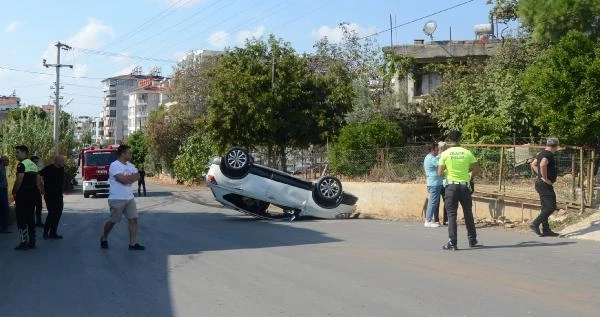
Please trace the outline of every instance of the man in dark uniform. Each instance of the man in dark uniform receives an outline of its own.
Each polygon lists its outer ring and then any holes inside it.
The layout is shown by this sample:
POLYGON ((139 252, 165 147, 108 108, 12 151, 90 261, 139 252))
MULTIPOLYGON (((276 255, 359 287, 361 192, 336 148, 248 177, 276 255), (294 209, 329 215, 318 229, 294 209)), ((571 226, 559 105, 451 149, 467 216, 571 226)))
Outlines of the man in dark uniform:
POLYGON ((551 230, 548 220, 550 216, 556 209, 556 195, 554 191, 553 184, 557 180, 558 172, 554 155, 559 150, 559 140, 553 137, 548 139, 545 149, 537 155, 536 159, 531 164, 532 170, 538 174, 535 183, 535 188, 540 197, 541 207, 541 211, 537 218, 530 225, 530 229, 536 233, 540 237, 550 236, 555 237, 560 235, 551 230), (542 231, 540 231, 540 223, 542 226, 542 231))
POLYGON ((17 224, 20 234, 20 244, 14 249, 23 250, 33 249, 36 247, 35 224, 34 213, 36 196, 40 194, 39 187, 41 189, 38 174, 38 170, 36 164, 27 158, 29 153, 28 147, 22 145, 15 147, 16 153, 16 157, 18 161, 16 179, 13 187, 12 194, 15 200, 17 224))
POLYGON ((146 196, 145 174, 143 164, 138 171, 139 176, 138 183, 138 196, 141 196, 141 190, 143 186, 143 195, 146 196))
POLYGON ((62 239, 63 237, 57 234, 57 229, 64 208, 63 200, 64 166, 65 158, 61 155, 59 155, 54 158, 54 163, 46 166, 39 173, 43 178, 43 192, 48 212, 44 228, 43 239, 62 239))
MULTIPOLYGON (((42 221, 42 199, 41 194, 36 196, 35 205, 36 226, 39 227, 44 227, 44 223, 42 221)), ((31 157, 31 161, 36 164, 39 170, 39 157, 35 155, 31 157)))

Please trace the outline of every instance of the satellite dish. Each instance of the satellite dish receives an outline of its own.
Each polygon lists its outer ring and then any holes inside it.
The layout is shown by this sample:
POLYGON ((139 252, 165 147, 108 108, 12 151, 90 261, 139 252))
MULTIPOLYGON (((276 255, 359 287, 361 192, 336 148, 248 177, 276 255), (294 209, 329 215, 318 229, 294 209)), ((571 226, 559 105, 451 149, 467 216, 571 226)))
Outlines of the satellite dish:
POLYGON ((434 20, 430 20, 425 24, 423 28, 423 32, 428 36, 429 36, 432 41, 433 39, 433 34, 436 30, 437 26, 437 24, 434 20))

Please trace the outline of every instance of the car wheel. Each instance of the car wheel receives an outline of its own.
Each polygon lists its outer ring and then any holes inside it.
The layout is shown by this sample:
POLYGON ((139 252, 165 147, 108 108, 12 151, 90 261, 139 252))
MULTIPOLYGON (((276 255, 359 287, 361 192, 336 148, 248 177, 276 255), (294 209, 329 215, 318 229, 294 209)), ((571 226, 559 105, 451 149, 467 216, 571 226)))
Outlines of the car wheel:
POLYGON ((320 202, 329 203, 335 202, 341 197, 342 193, 342 185, 339 179, 335 177, 329 176, 325 176, 320 179, 317 183, 315 189, 315 193, 320 202))
POLYGON ((228 151, 221 161, 221 170, 225 176, 232 178, 240 178, 244 177, 247 173, 252 162, 252 157, 248 154, 246 150, 239 148, 233 148, 228 151))
POLYGON ((91 196, 87 193, 82 194, 84 195, 84 198, 88 198, 91 196))

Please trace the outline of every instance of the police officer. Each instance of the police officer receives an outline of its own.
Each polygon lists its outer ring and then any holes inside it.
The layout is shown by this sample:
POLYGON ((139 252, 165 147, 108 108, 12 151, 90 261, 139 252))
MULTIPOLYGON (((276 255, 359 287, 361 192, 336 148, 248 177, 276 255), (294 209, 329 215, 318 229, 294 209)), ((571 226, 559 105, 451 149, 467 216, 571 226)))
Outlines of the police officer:
POLYGON ((553 184, 557 178, 558 172, 554 155, 559 148, 559 139, 552 137, 547 139, 546 146, 544 150, 538 154, 536 158, 531 164, 532 169, 536 172, 537 176, 535 183, 535 188, 540 197, 541 207, 541 211, 537 218, 530 225, 531 230, 541 237, 550 236, 555 237, 560 235, 554 232, 550 229, 548 218, 557 208, 556 201, 556 195, 554 191, 553 184), (540 223, 542 227, 542 231, 540 231, 540 223))
POLYGON ((29 154, 29 149, 23 145, 15 147, 16 153, 16 157, 18 161, 16 179, 13 187, 12 194, 15 200, 16 210, 17 226, 21 235, 20 243, 14 250, 23 250, 34 249, 36 246, 35 225, 34 212, 36 199, 40 192, 40 183, 38 175, 38 169, 36 164, 27 158, 29 154))
POLYGON ((448 134, 448 144, 449 148, 440 155, 440 159, 438 167, 438 174, 441 176, 445 175, 447 183, 445 190, 445 203, 447 207, 449 240, 442 248, 446 250, 457 250, 457 216, 458 202, 461 206, 464 214, 465 223, 468 232, 469 246, 474 247, 478 246, 476 231, 472 210, 472 192, 470 186, 471 178, 479 174, 480 168, 478 163, 472 152, 460 146, 461 136, 460 132, 453 131, 448 134))

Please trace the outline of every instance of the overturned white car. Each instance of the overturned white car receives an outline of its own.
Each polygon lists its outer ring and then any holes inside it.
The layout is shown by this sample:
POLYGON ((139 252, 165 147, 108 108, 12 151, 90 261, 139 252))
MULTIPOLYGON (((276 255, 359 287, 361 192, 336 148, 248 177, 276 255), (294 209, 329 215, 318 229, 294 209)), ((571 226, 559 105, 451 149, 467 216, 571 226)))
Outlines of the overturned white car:
POLYGON ((217 157, 212 160, 206 176, 206 181, 216 200, 225 206, 232 208, 246 214, 265 219, 286 219, 293 220, 299 217, 308 217, 332 219, 350 217, 356 209, 357 197, 349 193, 343 192, 341 182, 337 178, 330 176, 324 176, 314 183, 293 176, 283 172, 254 163, 251 155, 241 148, 232 148, 223 158, 217 157), (276 217, 267 210, 271 204, 281 208, 284 212, 276 217))

